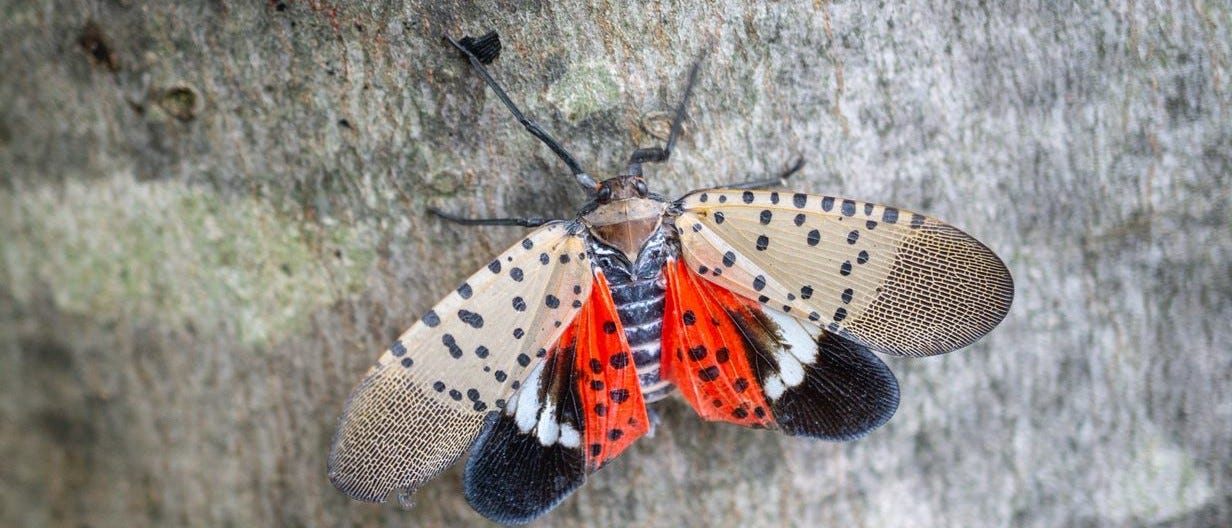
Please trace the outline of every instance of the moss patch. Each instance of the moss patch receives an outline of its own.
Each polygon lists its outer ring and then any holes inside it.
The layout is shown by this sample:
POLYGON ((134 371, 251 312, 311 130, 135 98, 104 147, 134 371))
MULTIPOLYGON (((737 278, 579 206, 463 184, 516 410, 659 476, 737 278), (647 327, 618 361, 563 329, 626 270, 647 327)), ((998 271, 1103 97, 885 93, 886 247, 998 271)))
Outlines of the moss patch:
POLYGON ((0 273, 18 303, 26 303, 38 288, 46 289, 61 310, 104 317, 132 317, 163 321, 172 327, 233 334, 244 344, 263 344, 304 328, 310 313, 359 288, 374 255, 362 229, 336 224, 325 227, 303 223, 278 214, 265 202, 241 198, 223 199, 206 189, 193 188, 174 182, 140 182, 123 176, 94 181, 42 186, 0 195, 0 273))
POLYGON ((610 70, 599 64, 588 64, 571 68, 556 82, 549 89, 547 98, 562 110, 570 121, 580 121, 617 104, 620 94, 620 84, 615 81, 610 70))

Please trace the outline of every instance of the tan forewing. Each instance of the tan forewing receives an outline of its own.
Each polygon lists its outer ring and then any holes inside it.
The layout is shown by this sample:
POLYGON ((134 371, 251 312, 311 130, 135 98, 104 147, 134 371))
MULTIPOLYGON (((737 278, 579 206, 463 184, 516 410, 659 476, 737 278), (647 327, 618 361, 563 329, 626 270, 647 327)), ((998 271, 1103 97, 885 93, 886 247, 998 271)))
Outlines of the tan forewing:
POLYGON ((583 237, 570 233, 570 224, 556 223, 536 230, 465 281, 409 329, 377 361, 351 395, 338 426, 329 458, 329 477, 340 490, 357 499, 380 502, 394 489, 406 488, 412 491, 456 461, 470 446, 481 429, 485 415, 504 406, 529 371, 541 361, 547 347, 555 343, 590 295, 593 279, 583 237))
POLYGON ((1013 298, 1013 283, 1007 268, 993 252, 969 235, 934 218, 883 205, 801 193, 720 189, 692 193, 680 201, 682 211, 675 220, 685 261, 702 276, 734 292, 853 339, 877 351, 905 356, 924 356, 948 352, 966 346, 987 333, 1005 317, 1013 298))

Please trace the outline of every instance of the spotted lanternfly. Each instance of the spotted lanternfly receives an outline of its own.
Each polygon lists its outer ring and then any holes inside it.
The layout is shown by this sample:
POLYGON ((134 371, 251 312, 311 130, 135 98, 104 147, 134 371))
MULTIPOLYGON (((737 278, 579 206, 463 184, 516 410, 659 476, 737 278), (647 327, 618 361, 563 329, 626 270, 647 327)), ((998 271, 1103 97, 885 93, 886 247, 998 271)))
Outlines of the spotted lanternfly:
POLYGON ((523 524, 552 509, 604 465, 653 428, 648 405, 677 391, 704 418, 827 440, 852 440, 887 422, 898 406, 899 394, 896 377, 872 352, 901 356, 931 356, 967 346, 993 329, 1006 315, 1014 295, 1011 276, 999 257, 971 236, 937 219, 898 208, 836 197, 760 189, 781 182, 781 178, 693 192, 672 201, 649 191, 642 177, 642 163, 667 161, 678 135, 699 66, 694 65, 665 146, 635 150, 624 173, 598 183, 585 173, 571 155, 532 121, 527 120, 483 67, 499 54, 499 37, 493 32, 478 39, 450 40, 520 122, 563 160, 592 198, 573 219, 464 219, 436 211, 438 215, 461 223, 537 227, 428 311, 383 354, 352 393, 340 420, 328 461, 328 477, 343 492, 356 499, 381 503, 396 489, 403 499, 469 452, 464 478, 464 495, 475 510, 498 523, 523 524))

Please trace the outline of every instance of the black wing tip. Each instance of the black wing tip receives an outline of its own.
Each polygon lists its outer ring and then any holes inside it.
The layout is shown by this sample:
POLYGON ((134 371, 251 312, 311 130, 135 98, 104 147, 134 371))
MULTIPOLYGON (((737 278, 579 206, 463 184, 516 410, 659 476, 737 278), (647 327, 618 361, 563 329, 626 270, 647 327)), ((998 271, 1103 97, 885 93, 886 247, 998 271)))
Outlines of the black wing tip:
POLYGON ((858 440, 888 422, 896 412, 900 401, 900 389, 896 378, 890 369, 866 347, 830 333, 823 333, 818 342, 818 358, 816 363, 806 366, 806 376, 802 385, 789 389, 772 406, 778 426, 785 434, 838 442, 858 440))
POLYGON ((499 35, 494 29, 477 38, 469 36, 463 38, 457 43, 483 64, 490 64, 497 58, 498 58, 502 48, 499 35))
POLYGON ((473 447, 464 472, 464 497, 474 510, 494 522, 509 525, 524 525, 551 511, 585 482, 585 460, 582 451, 557 444, 543 446, 534 434, 520 433, 512 417, 493 413, 495 419, 490 418, 473 447))

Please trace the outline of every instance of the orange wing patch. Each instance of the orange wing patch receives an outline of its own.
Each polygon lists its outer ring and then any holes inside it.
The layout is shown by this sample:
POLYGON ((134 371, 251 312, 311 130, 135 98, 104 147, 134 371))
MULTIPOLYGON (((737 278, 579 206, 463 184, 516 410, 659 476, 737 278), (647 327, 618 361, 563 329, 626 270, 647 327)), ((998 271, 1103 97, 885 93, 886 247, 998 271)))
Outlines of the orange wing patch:
POLYGON ((627 342, 605 276, 600 272, 596 274, 591 296, 573 323, 562 338, 561 343, 574 343, 577 389, 581 403, 584 427, 583 437, 587 468, 593 472, 617 456, 633 442, 648 431, 649 422, 630 348, 627 342))
POLYGON ((774 428, 775 423, 759 382, 760 377, 752 369, 748 354, 757 352, 748 343, 732 320, 728 310, 737 310, 753 303, 717 285, 704 281, 691 272, 684 261, 668 261, 664 269, 667 285, 662 332, 662 351, 661 366, 664 378, 673 382, 701 417, 707 420, 724 421, 755 428, 774 428))

